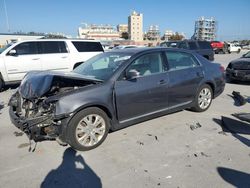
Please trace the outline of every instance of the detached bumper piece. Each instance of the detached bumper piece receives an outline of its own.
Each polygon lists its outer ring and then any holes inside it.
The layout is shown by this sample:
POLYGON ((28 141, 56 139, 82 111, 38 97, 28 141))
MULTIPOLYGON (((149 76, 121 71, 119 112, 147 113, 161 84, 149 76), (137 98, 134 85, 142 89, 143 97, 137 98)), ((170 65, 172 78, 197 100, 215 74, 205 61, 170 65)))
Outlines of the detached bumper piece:
POLYGON ((59 133, 59 129, 57 124, 53 122, 53 117, 48 115, 27 118, 21 115, 22 111, 20 107, 21 105, 21 98, 16 94, 10 99, 9 106, 9 113, 11 122, 19 129, 23 131, 28 136, 30 140, 34 140, 36 142, 46 140, 54 140, 58 137, 59 133))

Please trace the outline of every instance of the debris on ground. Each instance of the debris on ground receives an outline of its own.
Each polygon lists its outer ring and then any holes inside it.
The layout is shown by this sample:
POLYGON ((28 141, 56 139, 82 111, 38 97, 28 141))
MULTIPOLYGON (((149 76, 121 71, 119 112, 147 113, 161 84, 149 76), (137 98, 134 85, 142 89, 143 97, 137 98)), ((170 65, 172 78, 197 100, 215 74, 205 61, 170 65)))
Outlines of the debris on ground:
POLYGON ((201 156, 210 157, 212 156, 206 154, 203 152, 201 152, 201 156))
POLYGON ((156 185, 160 186, 162 184, 159 183, 156 185))
POLYGON ((249 122, 250 124, 250 113, 236 113, 231 115, 243 121, 249 122))
POLYGON ((156 135, 148 134, 147 135, 151 137, 152 136, 154 136, 155 140, 158 141, 159 141, 157 136, 156 135))
POLYGON ((149 171, 145 169, 144 172, 148 172, 149 171))
POLYGON ((23 143, 24 144, 20 144, 18 147, 18 148, 22 148, 30 146, 30 143, 23 143))
POLYGON ((155 140, 158 141, 159 141, 157 136, 155 136, 155 140))
POLYGON ((16 137, 21 136, 25 133, 22 132, 18 132, 16 131, 13 133, 16 137))
POLYGON ((194 124, 187 124, 190 128, 192 130, 202 127, 202 125, 198 122, 194 124))
POLYGON ((186 167, 192 167, 192 165, 188 164, 190 165, 186 165, 186 167))
POLYGON ((144 145, 144 143, 140 141, 138 141, 136 142, 140 145, 144 145))
POLYGON ((172 176, 167 176, 166 179, 168 179, 172 178, 172 176))
POLYGON ((195 153, 194 156, 197 157, 199 156, 195 153))
POLYGON ((222 131, 220 131, 217 133, 225 136, 227 136, 226 132, 222 131))
POLYGON ((233 98, 235 101, 236 105, 240 105, 241 106, 246 104, 248 100, 246 99, 248 98, 243 97, 240 93, 240 92, 233 91, 232 93, 233 97, 233 98))

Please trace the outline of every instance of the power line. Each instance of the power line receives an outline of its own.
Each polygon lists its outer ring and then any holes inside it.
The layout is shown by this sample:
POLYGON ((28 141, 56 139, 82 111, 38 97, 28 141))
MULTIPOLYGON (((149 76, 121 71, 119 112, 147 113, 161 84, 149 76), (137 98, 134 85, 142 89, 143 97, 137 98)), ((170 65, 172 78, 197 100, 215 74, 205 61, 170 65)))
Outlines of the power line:
POLYGON ((7 31, 10 32, 9 22, 8 17, 6 4, 5 0, 3 0, 5 12, 6 19, 7 31))

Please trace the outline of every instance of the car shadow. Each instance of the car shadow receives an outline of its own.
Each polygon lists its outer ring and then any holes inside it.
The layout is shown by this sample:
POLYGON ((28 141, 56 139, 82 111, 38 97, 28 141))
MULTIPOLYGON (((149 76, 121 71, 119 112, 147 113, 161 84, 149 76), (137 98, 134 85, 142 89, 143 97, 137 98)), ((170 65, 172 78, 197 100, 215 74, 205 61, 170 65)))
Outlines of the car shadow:
POLYGON ((229 183, 235 187, 241 188, 250 187, 250 174, 243 172, 228 168, 221 167, 217 167, 217 171, 219 174, 223 179, 224 180, 229 183))
POLYGON ((228 84, 237 85, 250 85, 250 81, 241 81, 237 80, 231 81, 226 80, 227 85, 228 84))
POLYGON ((97 175, 86 163, 81 155, 76 155, 76 151, 71 148, 67 148, 64 153, 63 156, 63 160, 59 167, 50 171, 41 184, 41 188, 61 188, 76 187, 97 188, 101 188, 102 186, 101 180, 97 175))
POLYGON ((250 139, 246 138, 245 137, 240 135, 241 134, 246 135, 250 135, 250 124, 237 120, 227 117, 222 116, 222 117, 223 118, 219 119, 214 118, 213 121, 217 123, 217 124, 221 126, 223 132, 230 133, 236 138, 244 144, 249 147, 250 147, 250 139))

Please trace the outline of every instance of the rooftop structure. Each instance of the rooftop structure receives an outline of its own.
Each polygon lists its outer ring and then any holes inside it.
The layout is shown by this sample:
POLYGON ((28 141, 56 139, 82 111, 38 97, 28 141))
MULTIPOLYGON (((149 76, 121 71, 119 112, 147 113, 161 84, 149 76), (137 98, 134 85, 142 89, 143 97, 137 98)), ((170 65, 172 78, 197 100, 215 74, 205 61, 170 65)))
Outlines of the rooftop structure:
POLYGON ((104 41, 115 40, 119 39, 119 34, 116 29, 112 26, 107 24, 103 25, 102 24, 100 25, 93 24, 89 25, 87 24, 83 24, 85 25, 81 27, 80 26, 78 30, 79 36, 79 38, 88 39, 93 39, 100 40, 104 41))

